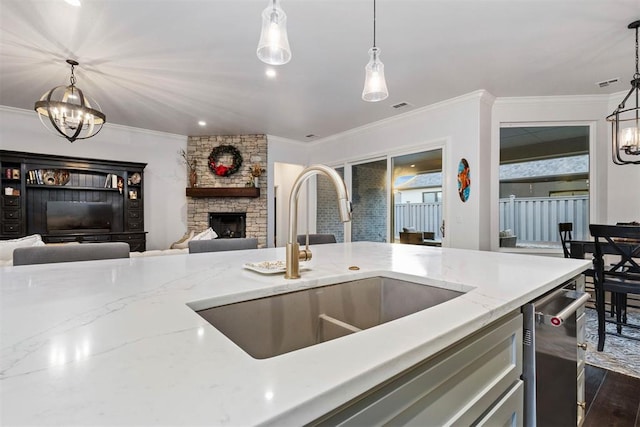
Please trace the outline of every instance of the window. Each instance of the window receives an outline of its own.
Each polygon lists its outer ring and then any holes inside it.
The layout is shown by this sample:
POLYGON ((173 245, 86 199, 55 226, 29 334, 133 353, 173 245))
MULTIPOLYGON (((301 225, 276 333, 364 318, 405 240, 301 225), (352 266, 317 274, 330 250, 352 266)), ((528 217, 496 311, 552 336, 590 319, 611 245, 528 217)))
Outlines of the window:
POLYGON ((556 248, 560 246, 558 228, 559 222, 571 222, 573 226, 573 238, 582 240, 588 239, 589 209, 589 126, 532 126, 530 127, 503 127, 500 131, 500 146, 499 221, 501 233, 516 236, 516 247, 541 248, 556 248))

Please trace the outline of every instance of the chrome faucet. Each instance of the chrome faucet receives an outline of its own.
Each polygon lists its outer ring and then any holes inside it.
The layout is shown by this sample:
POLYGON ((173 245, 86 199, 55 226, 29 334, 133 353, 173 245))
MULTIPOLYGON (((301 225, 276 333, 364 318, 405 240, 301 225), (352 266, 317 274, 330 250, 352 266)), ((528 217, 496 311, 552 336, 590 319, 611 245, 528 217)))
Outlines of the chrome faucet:
POLYGON ((312 255, 307 246, 304 250, 300 250, 297 240, 298 195, 303 183, 312 176, 318 174, 324 174, 329 178, 335 187, 338 198, 338 206, 341 222, 346 222, 351 221, 351 204, 345 184, 339 174, 333 169, 324 165, 319 164, 309 166, 300 173, 293 185, 289 200, 289 224, 288 237, 286 247, 286 268, 285 279, 295 279, 300 278, 299 269, 299 260, 307 261, 311 259, 312 255))

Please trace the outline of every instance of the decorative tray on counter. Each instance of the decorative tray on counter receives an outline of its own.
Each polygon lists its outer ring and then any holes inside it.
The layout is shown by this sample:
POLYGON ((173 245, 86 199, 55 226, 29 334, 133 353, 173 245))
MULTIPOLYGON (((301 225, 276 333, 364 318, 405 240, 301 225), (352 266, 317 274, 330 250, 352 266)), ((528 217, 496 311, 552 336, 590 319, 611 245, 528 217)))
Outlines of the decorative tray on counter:
MULTIPOLYGON (((266 261, 251 263, 245 263, 243 267, 246 269, 254 271, 263 274, 272 274, 285 273, 286 269, 286 262, 281 260, 275 261, 266 261)), ((308 267, 305 266, 305 263, 301 262, 300 265, 300 270, 308 270, 308 267)))

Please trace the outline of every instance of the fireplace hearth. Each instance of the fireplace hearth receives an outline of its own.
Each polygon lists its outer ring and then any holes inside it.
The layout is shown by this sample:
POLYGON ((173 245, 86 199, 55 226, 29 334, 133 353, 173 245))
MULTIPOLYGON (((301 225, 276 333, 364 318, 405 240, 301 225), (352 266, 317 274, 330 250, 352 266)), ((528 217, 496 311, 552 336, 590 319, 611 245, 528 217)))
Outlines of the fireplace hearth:
POLYGON ((209 212, 209 226, 217 233, 219 238, 246 238, 246 213, 239 213, 225 212, 221 213, 217 212, 209 212))

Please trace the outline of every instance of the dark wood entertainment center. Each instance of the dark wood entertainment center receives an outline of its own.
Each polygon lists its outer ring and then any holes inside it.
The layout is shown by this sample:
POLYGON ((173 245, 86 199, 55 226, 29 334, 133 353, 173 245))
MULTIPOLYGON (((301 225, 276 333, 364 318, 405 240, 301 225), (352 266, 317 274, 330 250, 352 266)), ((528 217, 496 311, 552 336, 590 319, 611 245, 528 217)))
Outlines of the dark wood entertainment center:
POLYGON ((45 243, 86 242, 127 242, 132 251, 144 251, 146 247, 146 234, 144 230, 144 201, 143 184, 145 163, 139 163, 69 157, 0 150, 1 193, 0 214, 0 239, 13 239, 33 234, 41 234, 45 243), (111 218, 91 217, 101 211, 104 217, 105 207, 111 210, 111 218), (50 208, 48 217, 47 202, 55 202, 56 209, 50 208), (56 210, 59 218, 50 218, 56 210), (91 205, 102 209, 87 210, 91 205))

